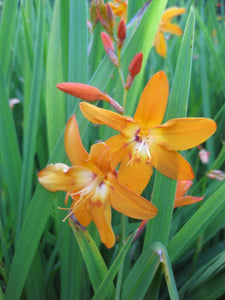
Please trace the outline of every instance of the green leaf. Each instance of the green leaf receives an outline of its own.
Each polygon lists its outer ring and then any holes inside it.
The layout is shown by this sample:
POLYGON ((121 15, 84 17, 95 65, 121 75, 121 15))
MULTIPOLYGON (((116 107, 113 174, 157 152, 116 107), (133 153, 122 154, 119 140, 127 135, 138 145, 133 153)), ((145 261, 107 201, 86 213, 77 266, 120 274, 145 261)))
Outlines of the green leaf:
MULTIPOLYGON (((88 271, 89 277, 93 287, 94 291, 96 291, 107 273, 107 268, 101 254, 100 253, 95 243, 90 235, 86 229, 82 227, 70 220, 70 224, 77 240, 84 260, 88 271)), ((114 287, 112 281, 110 281, 108 286, 107 295, 111 298, 113 297, 114 291, 114 287)))

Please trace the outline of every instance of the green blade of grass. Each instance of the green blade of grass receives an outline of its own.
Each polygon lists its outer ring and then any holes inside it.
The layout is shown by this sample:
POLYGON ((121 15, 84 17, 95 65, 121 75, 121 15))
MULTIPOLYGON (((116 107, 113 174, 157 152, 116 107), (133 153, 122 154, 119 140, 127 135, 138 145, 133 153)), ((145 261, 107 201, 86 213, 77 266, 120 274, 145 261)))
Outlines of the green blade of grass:
MULTIPOLYGON (((191 9, 187 22, 182 41, 172 88, 171 95, 169 101, 165 118, 167 120, 178 117, 184 117, 186 114, 188 101, 189 91, 191 72, 194 31, 195 18, 193 9, 191 9)), ((152 242, 157 240, 166 245, 168 240, 173 209, 174 199, 176 186, 176 182, 168 178, 157 172, 154 185, 152 201, 158 209, 158 213, 157 216, 148 222, 147 231, 145 237, 145 247, 149 245, 152 242)))
POLYGON ((30 200, 31 195, 33 172, 33 165, 35 152, 36 142, 36 138, 38 126, 39 105, 40 101, 40 97, 42 78, 43 65, 42 64, 44 45, 44 5, 43 0, 41 0, 39 8, 39 14, 35 52, 34 67, 32 77, 32 81, 30 98, 28 119, 25 130, 24 143, 23 161, 21 179, 21 185, 19 197, 18 219, 17 230, 17 234, 19 233, 26 208, 30 200))
POLYGON ((184 252, 197 238, 203 231, 207 227, 212 223, 218 212, 223 210, 225 206, 225 201, 224 197, 225 189, 225 183, 222 182, 220 186, 210 197, 198 210, 188 221, 178 232, 171 240, 168 245, 168 250, 172 261, 177 260, 184 252))
POLYGON ((0 32, 0 56, 2 64, 2 67, 3 73, 6 79, 8 78, 9 73, 10 69, 9 67, 11 56, 11 50, 13 47, 15 33, 18 8, 18 1, 16 0, 7 0, 5 1, 4 2, 4 6, 1 23, 0 32))
POLYGON ((145 249, 136 262, 132 269, 129 273, 124 283, 122 293, 122 299, 126 300, 137 299, 143 299, 150 284, 161 262, 164 271, 165 277, 169 291, 170 297, 171 300, 175 300, 179 299, 177 290, 170 261, 167 251, 165 247, 162 243, 158 242, 153 242, 149 247, 145 249))
POLYGON ((115 259, 112 265, 108 271, 105 275, 104 278, 96 291, 94 296, 91 300, 105 299, 106 296, 111 288, 111 285, 120 267, 122 266, 125 256, 131 245, 134 234, 132 234, 127 240, 126 242, 121 249, 119 253, 115 259))
POLYGON ((0 113, 0 150, 2 158, 2 162, 3 172, 9 196, 10 204, 13 215, 14 220, 16 220, 17 213, 18 209, 18 196, 20 187, 21 169, 22 164, 15 126, 12 115, 9 105, 9 97, 3 72, 2 67, 0 62, 0 86, 1 90, 0 113), (11 187, 13 183, 13 188, 11 187))
MULTIPOLYGON (((103 280, 108 271, 104 261, 95 243, 92 238, 88 232, 85 228, 81 228, 79 225, 75 224, 70 220, 70 224, 72 228, 74 234, 77 240, 84 260, 88 271, 90 280, 92 284, 94 291, 96 291, 100 284, 103 280)), ((109 284, 109 288, 107 292, 110 300, 113 296, 114 292, 114 287, 112 281, 109 284)))

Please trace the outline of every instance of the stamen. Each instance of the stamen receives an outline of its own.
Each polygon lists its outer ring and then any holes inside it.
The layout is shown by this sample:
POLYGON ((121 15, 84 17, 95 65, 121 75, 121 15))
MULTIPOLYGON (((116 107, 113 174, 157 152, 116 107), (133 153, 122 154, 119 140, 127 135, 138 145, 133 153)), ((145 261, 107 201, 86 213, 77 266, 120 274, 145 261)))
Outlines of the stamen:
POLYGON ((72 209, 67 216, 61 221, 63 222, 67 221, 65 220, 67 219, 72 215, 74 211, 72 209))

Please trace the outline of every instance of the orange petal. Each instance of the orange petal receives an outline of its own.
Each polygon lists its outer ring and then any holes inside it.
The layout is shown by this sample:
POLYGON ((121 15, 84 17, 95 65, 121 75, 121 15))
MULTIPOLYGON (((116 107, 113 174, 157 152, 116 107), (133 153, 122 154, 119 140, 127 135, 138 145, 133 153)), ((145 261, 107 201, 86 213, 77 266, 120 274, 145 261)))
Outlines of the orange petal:
POLYGON ((95 165, 104 173, 106 174, 109 172, 111 165, 111 156, 109 147, 104 143, 99 143, 92 145, 88 161, 92 162, 95 165))
POLYGON ((86 84, 69 82, 63 82, 65 83, 61 83, 57 84, 57 88, 64 92, 81 99, 90 101, 103 100, 109 102, 108 96, 103 93, 97 88, 86 84))
POLYGON ((159 31, 156 35, 154 41, 155 49, 158 54, 164 58, 166 57, 167 48, 165 39, 163 33, 159 31))
POLYGON ((112 159, 112 168, 116 168, 116 167, 122 160, 125 157, 129 150, 129 141, 124 135, 120 134, 113 136, 104 142, 109 146, 110 150, 112 159))
POLYGON ((180 36, 180 34, 181 36, 183 32, 181 28, 177 25, 170 23, 165 23, 167 24, 163 24, 160 26, 160 30, 165 33, 169 33, 180 36))
POLYGON ((61 190, 62 191, 72 191, 73 189, 73 183, 74 179, 67 173, 69 169, 67 165, 60 163, 56 164, 51 164, 46 167, 39 172, 38 175, 38 179, 41 185, 48 190, 53 192, 61 190))
POLYGON ((216 124, 213 120, 205 118, 182 118, 178 119, 172 119, 157 128, 152 129, 151 133, 155 138, 157 144, 162 144, 166 148, 170 150, 184 150, 192 148, 200 144, 209 138, 216 130, 216 124))
POLYGON ((128 165, 130 158, 128 154, 125 159, 121 162, 119 169, 118 176, 118 180, 125 186, 131 190, 139 194, 141 194, 147 185, 151 177, 152 173, 152 166, 150 163, 146 163, 146 161, 139 159, 135 159, 133 163, 130 165, 128 165))
POLYGON ((167 104, 168 95, 169 89, 168 81, 166 75, 162 70, 154 75, 152 77, 147 84, 142 93, 139 102, 134 118, 134 120, 140 123, 142 129, 148 129, 154 126, 161 124, 164 116, 167 104))
POLYGON ((162 21, 167 22, 168 22, 173 18, 180 15, 185 13, 187 11, 183 8, 175 7, 171 7, 164 11, 164 12, 162 16, 162 21))
POLYGON ((105 201, 104 204, 99 205, 99 202, 91 202, 91 200, 89 204, 87 207, 88 211, 92 218, 92 219, 96 226, 100 235, 102 243, 104 243, 107 248, 112 248, 115 242, 115 238, 111 225, 111 209, 109 201, 105 201))
POLYGON ((204 197, 200 197, 188 196, 183 196, 185 197, 176 198, 174 204, 174 208, 175 208, 188 205, 193 204, 200 201, 204 199, 204 197))
POLYGON ((175 198, 179 198, 183 196, 188 191, 190 187, 193 183, 193 181, 191 180, 179 180, 177 183, 176 193, 175 198))
POLYGON ((85 163, 83 162, 88 159, 88 154, 86 150, 84 148, 80 137, 78 125, 74 114, 68 121, 66 126, 64 138, 65 148, 67 154, 70 160, 73 165, 81 164, 85 163))
POLYGON ((84 189, 85 189, 84 193, 85 195, 89 193, 93 188, 93 180, 95 179, 96 175, 95 170, 91 168, 93 166, 87 164, 87 167, 79 166, 73 166, 68 169, 67 174, 73 178, 73 191, 81 191, 84 189))
POLYGON ((80 103, 80 108, 84 116, 91 122, 95 124, 104 124, 116 130, 121 132, 126 135, 134 135, 134 134, 139 128, 138 124, 136 124, 130 117, 129 119, 111 111, 97 107, 88 103, 84 102, 80 103))
POLYGON ((87 227, 90 223, 92 219, 89 213, 88 213, 86 208, 88 203, 86 202, 88 201, 84 201, 79 205, 77 205, 77 201, 76 203, 74 200, 71 206, 71 210, 72 209, 75 216, 78 221, 82 226, 87 227))
POLYGON ((144 220, 152 218, 157 214, 157 209, 153 204, 137 194, 132 191, 128 189, 120 183, 112 173, 109 173, 108 178, 109 181, 111 186, 110 193, 111 204, 114 209, 130 217, 144 220))
POLYGON ((192 168, 188 162, 179 154, 177 152, 168 150, 162 147, 152 143, 151 147, 150 152, 152 156, 152 163, 155 168, 164 175, 172 179, 177 180, 187 180, 192 179, 195 177, 194 176, 192 168))

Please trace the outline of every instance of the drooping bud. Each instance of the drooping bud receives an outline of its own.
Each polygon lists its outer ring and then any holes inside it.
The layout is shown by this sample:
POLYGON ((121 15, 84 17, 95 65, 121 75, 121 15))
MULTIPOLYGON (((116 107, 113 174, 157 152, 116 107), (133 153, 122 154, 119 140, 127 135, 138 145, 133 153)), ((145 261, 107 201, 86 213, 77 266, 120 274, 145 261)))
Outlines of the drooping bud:
POLYGON ((134 57, 132 61, 129 66, 129 73, 133 76, 135 76, 140 72, 142 64, 143 56, 143 54, 141 53, 137 53, 134 57))
POLYGON ((124 42, 126 37, 126 25, 124 20, 122 19, 121 19, 118 26, 117 37, 118 35, 118 47, 119 49, 122 48, 124 42))
POLYGON ((110 38, 105 32, 101 32, 101 36, 103 44, 105 51, 113 64, 116 66, 118 66, 118 60, 116 55, 114 51, 114 47, 112 42, 110 38))
POLYGON ((225 173, 224 173, 220 170, 212 170, 206 174, 207 176, 208 177, 212 179, 217 179, 215 180, 221 181, 225 179, 225 173))
POLYGON ((106 93, 102 92, 97 88, 96 87, 85 84, 80 83, 64 82, 65 83, 61 83, 57 84, 57 88, 66 93, 78 98, 92 102, 93 101, 102 100, 108 102, 114 109, 120 113, 124 112, 122 107, 121 107, 119 103, 118 103, 108 95, 106 93))

